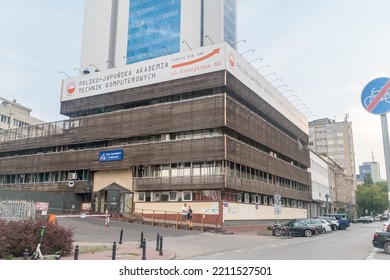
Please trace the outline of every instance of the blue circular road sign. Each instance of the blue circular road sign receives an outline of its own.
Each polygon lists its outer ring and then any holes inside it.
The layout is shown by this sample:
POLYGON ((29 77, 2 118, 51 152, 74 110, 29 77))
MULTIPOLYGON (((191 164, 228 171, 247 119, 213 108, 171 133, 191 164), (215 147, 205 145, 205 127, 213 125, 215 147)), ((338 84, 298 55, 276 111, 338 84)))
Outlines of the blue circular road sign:
POLYGON ((363 106, 369 113, 376 114, 384 114, 390 111, 390 79, 385 77, 381 77, 383 78, 378 78, 373 80, 367 84, 364 88, 362 92, 361 98, 361 102, 363 106))

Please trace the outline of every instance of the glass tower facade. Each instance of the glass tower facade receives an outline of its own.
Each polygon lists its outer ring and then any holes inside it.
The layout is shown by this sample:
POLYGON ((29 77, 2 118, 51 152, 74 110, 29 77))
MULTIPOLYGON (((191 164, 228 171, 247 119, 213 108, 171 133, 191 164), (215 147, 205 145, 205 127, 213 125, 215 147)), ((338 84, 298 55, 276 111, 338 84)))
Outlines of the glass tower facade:
POLYGON ((237 41, 236 38, 236 11, 235 13, 236 0, 225 0, 224 3, 224 40, 230 45, 237 41))
POLYGON ((131 0, 129 11, 129 24, 127 46, 127 59, 126 64, 133 63, 149 59, 166 55, 170 53, 175 53, 180 51, 180 31, 181 9, 181 0, 158 1, 152 0, 131 0))

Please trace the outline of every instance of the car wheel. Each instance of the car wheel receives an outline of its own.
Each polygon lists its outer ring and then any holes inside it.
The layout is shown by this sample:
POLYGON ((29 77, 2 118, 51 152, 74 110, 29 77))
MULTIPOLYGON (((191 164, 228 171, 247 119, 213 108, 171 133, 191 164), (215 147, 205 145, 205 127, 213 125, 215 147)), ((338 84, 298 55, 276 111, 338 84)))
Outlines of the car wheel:
POLYGON ((390 242, 388 241, 384 243, 384 251, 389 254, 390 254, 390 242))
POLYGON ((340 227, 340 230, 346 230, 346 228, 347 228, 345 224, 342 224, 338 227, 340 227))
POLYGON ((277 236, 281 236, 281 229, 277 228, 274 230, 274 235, 277 236))
POLYGON ((312 235, 312 231, 307 229, 307 230, 304 231, 305 238, 306 237, 311 237, 312 235))
POLYGON ((324 227, 321 232, 323 234, 327 233, 326 232, 326 229, 324 227))

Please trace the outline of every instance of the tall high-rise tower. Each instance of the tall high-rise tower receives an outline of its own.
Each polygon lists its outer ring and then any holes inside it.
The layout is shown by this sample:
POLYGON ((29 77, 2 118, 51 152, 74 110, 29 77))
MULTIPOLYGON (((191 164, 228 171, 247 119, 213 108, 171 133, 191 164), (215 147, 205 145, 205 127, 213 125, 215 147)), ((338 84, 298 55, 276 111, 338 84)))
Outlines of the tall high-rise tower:
POLYGON ((102 0, 98 1, 86 0, 80 66, 82 70, 87 68, 91 71, 110 68, 128 64, 204 46, 223 41, 233 45, 236 40, 236 0, 193 0, 189 1, 177 0, 164 1, 154 0, 102 0))

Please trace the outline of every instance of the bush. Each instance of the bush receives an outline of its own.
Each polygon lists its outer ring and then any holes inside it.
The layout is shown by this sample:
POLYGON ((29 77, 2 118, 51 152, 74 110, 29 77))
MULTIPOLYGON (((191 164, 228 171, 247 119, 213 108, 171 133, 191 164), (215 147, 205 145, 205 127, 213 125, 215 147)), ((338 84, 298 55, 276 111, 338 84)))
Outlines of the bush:
POLYGON ((73 229, 67 229, 58 225, 41 221, 36 221, 30 219, 17 221, 9 221, 9 222, 0 220, 0 258, 4 259, 17 258, 22 257, 27 248, 30 256, 35 250, 40 240, 40 226, 46 226, 45 235, 41 247, 42 254, 53 254, 56 252, 61 251, 65 254, 71 253, 73 240, 73 229))

